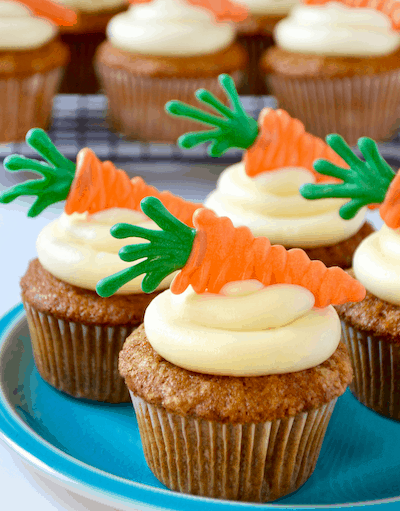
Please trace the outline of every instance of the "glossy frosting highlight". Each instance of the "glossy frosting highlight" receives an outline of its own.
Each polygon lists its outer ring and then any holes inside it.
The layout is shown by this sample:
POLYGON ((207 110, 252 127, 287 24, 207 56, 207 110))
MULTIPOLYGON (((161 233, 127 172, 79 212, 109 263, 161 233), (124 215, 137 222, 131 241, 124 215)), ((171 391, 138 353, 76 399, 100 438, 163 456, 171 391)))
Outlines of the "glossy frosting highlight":
POLYGON ((245 6, 249 9, 252 14, 257 15, 287 15, 294 6, 300 3, 301 0, 236 0, 237 3, 245 6))
POLYGON ((220 176, 216 189, 206 198, 205 205, 220 216, 228 216, 235 226, 246 225, 255 236, 265 236, 274 244, 281 244, 287 247, 308 248, 335 244, 350 237, 358 231, 365 219, 365 208, 358 213, 354 219, 346 221, 339 216, 339 208, 347 201, 343 199, 329 199, 322 201, 308 201, 299 194, 299 187, 305 183, 315 183, 315 176, 306 169, 298 167, 287 167, 263 173, 253 178, 246 175, 244 163, 238 163, 227 168, 220 176))
POLYGON ((227 284, 220 295, 206 293, 198 295, 190 287, 182 295, 174 295, 168 290, 154 299, 146 310, 144 322, 147 338, 155 350, 167 360, 183 368, 207 374, 234 376, 258 376, 299 371, 318 365, 329 358, 336 349, 340 340, 340 322, 332 305, 322 309, 313 309, 314 297, 307 289, 295 285, 281 284, 265 287, 254 281, 241 281, 227 284))
POLYGON ((278 45, 286 51, 310 54, 321 54, 329 56, 377 56, 390 54, 400 48, 400 36, 392 27, 391 20, 383 13, 371 8, 351 8, 336 2, 331 2, 325 5, 319 6, 303 5, 294 7, 289 16, 278 23, 275 29, 275 37, 278 45))
POLYGON ((107 35, 113 46, 128 52, 158 56, 183 56, 198 55, 218 52, 229 46, 235 38, 235 30, 233 24, 217 22, 210 11, 196 6, 190 5, 183 0, 155 0, 150 3, 132 5, 126 12, 119 14, 112 18, 107 28, 107 35))

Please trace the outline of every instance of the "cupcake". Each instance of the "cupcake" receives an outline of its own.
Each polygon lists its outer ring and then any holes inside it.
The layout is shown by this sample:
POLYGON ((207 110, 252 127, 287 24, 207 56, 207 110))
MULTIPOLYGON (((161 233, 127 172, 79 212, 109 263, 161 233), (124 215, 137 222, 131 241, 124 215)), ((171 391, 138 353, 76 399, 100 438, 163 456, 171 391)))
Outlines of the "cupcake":
MULTIPOLYGON (((142 210, 162 228, 161 232, 139 230, 135 226, 115 225, 111 233, 118 237, 140 236, 151 243, 126 246, 122 252, 133 255, 131 260, 147 257, 142 269, 153 282, 149 290, 157 286, 160 276, 180 268, 169 290, 158 295, 147 308, 143 324, 129 336, 120 355, 119 367, 131 394, 147 463, 157 478, 172 490, 214 498, 260 502, 275 500, 298 489, 313 473, 328 422, 337 399, 344 392, 352 374, 346 349, 340 342, 340 322, 332 305, 365 297, 365 288, 339 268, 327 268, 319 261, 311 261, 301 249, 287 250, 263 237, 255 238, 247 227, 235 228, 228 218, 219 218, 210 210, 198 208, 193 217, 194 228, 189 228, 171 215, 155 197, 142 200, 142 210)), ((111 276, 98 283, 97 292, 106 297, 116 288, 111 276)))
POLYGON ((302 184, 328 181, 335 182, 334 178, 327 177, 315 171, 313 167, 314 159, 323 157, 339 165, 345 165, 344 161, 322 140, 306 132, 303 124, 283 110, 264 109, 259 116, 258 123, 244 112, 232 82, 227 75, 219 77, 221 84, 234 107, 230 112, 221 104, 217 105, 207 91, 198 91, 197 96, 203 103, 214 106, 224 118, 212 116, 205 113, 200 117, 197 110, 177 102, 169 102, 166 106, 167 111, 173 115, 188 116, 215 126, 218 130, 183 135, 178 142, 182 148, 190 148, 205 140, 211 142, 210 155, 218 156, 231 147, 246 149, 242 162, 231 166, 222 172, 215 190, 206 198, 205 205, 221 216, 228 216, 235 226, 246 225, 255 236, 267 236, 272 243, 281 244, 287 248, 296 247, 304 249, 310 258, 321 260, 328 266, 350 267, 354 251, 363 238, 373 232, 373 227, 365 221, 366 207, 361 210, 351 222, 342 220, 338 209, 345 203, 346 199, 333 199, 329 201, 309 202, 300 195, 299 188, 302 184))
POLYGON ((111 272, 124 270, 129 264, 121 261, 117 254, 122 245, 110 235, 109 229, 117 221, 133 223, 143 227, 155 226, 140 210, 140 201, 143 197, 156 194, 171 211, 190 225, 193 212, 199 205, 189 203, 167 192, 159 192, 138 177, 131 179, 122 171, 115 168, 111 162, 100 162, 92 151, 86 148, 79 152, 76 166, 60 154, 42 130, 34 129, 27 136, 27 141, 49 164, 42 163, 15 155, 6 158, 4 165, 7 170, 29 170, 42 174, 44 178, 17 185, 0 195, 0 203, 8 203, 22 195, 38 195, 27 216, 34 217, 50 204, 66 198, 65 208, 62 215, 43 229, 37 239, 38 259, 33 260, 21 281, 22 297, 28 322, 36 367, 44 380, 57 389, 77 398, 116 403, 129 401, 128 392, 118 372, 118 354, 127 336, 142 322, 144 310, 159 291, 168 287, 172 277, 166 278, 155 291, 149 294, 142 293, 140 277, 129 281, 114 297, 103 299, 94 292, 97 281, 111 272))
POLYGON ((235 0, 240 4, 248 8, 250 14, 247 19, 237 24, 238 36, 238 42, 244 46, 249 55, 249 61, 247 75, 240 89, 240 94, 263 95, 268 93, 264 78, 259 69, 259 62, 264 51, 269 47, 273 45, 273 29, 278 22, 288 15, 292 7, 300 3, 300 0, 235 0))
POLYGON ((400 245, 400 175, 393 172, 391 168, 379 154, 377 147, 372 139, 364 138, 360 139, 358 145, 366 161, 359 160, 345 143, 343 139, 337 135, 330 135, 328 143, 349 163, 350 169, 336 168, 322 160, 316 163, 317 170, 342 178, 344 183, 327 188, 323 185, 306 185, 300 192, 309 199, 318 199, 328 197, 345 196, 351 199, 341 210, 342 218, 350 218, 364 205, 370 203, 381 203, 380 214, 385 224, 379 231, 368 236, 359 246, 355 252, 351 273, 364 285, 367 291, 365 299, 356 304, 343 304, 336 307, 342 322, 343 338, 349 350, 355 376, 350 388, 357 399, 368 407, 385 416, 400 420, 400 335, 399 331, 400 319, 400 265, 399 261, 400 245))
POLYGON ((57 24, 72 24, 75 20, 75 13, 58 6, 48 0, 43 0, 38 10, 36 1, 28 0, 18 2, 1 0, 0 5, 0 143, 23 141, 25 134, 32 126, 47 127, 51 116, 53 98, 57 91, 69 55, 67 47, 59 41, 57 24))
POLYGON ((128 0, 56 0, 61 4, 74 10, 77 15, 77 22, 72 26, 61 29, 61 39, 69 48, 71 55, 70 61, 60 88, 60 93, 85 94, 94 94, 98 92, 100 87, 94 68, 93 61, 96 49, 106 38, 106 27, 111 18, 128 8, 128 0))
POLYGON ((217 20, 241 19, 247 14, 241 7, 237 7, 227 0, 221 1, 219 9, 209 0, 151 0, 141 4, 131 6, 127 12, 113 17, 107 28, 108 40, 101 45, 96 55, 96 64, 99 76, 108 99, 110 120, 115 129, 130 138, 146 141, 173 143, 183 132, 193 129, 194 123, 187 120, 175 123, 163 112, 164 103, 173 98, 193 103, 193 94, 198 87, 206 87, 221 97, 216 78, 222 72, 230 72, 238 84, 247 64, 247 53, 235 40, 235 30, 233 24, 217 20))
POLYGON ((303 5, 295 7, 287 18, 278 23, 275 29, 276 46, 267 50, 261 61, 261 66, 267 76, 267 80, 272 93, 278 100, 280 106, 304 122, 307 130, 323 138, 330 133, 340 133, 350 145, 354 145, 360 136, 370 136, 378 140, 388 139, 394 134, 398 126, 398 105, 400 101, 400 54, 399 17, 400 1, 385 2, 346 0, 327 3, 323 0, 305 0, 303 5))

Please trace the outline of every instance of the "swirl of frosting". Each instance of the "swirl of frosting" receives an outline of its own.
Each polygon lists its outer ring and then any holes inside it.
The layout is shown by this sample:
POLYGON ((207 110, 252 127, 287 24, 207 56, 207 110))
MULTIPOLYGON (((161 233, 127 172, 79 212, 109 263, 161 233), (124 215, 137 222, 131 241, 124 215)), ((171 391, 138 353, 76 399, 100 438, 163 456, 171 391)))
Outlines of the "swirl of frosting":
POLYGON ((53 0, 58 3, 64 5, 64 6, 76 11, 89 12, 98 12, 116 9, 117 8, 126 3, 126 0, 53 0))
POLYGON ((364 239, 355 252, 353 260, 353 267, 356 278, 362 283, 367 290, 379 298, 395 305, 400 305, 400 232, 398 229, 394 230, 384 225, 381 229, 364 239))
MULTIPOLYGON (((99 280, 133 265, 123 261, 118 256, 119 249, 128 244, 126 239, 117 239, 111 236, 110 229, 115 223, 122 222, 134 224, 151 229, 159 229, 155 223, 145 217, 142 213, 122 208, 113 208, 91 215, 74 213, 70 215, 62 214, 60 218, 45 226, 37 238, 36 246, 39 260, 43 267, 56 277, 70 284, 86 289, 95 290, 99 280)), ((139 276, 120 288, 117 294, 142 293, 141 284, 144 276, 139 276)), ((159 289, 166 289, 172 280, 174 275, 170 275, 160 284, 159 289)), ((142 238, 129 238, 129 244, 144 243, 142 238)))
POLYGON ((400 47, 400 36, 392 27, 391 20, 383 13, 371 8, 351 8, 335 2, 320 6, 295 6, 289 16, 278 23, 275 29, 275 37, 279 46, 287 51, 314 54, 321 54, 329 56, 376 56, 390 54, 400 47))
POLYGON ((285 15, 289 13, 292 8, 296 5, 300 3, 300 0, 236 0, 237 3, 245 6, 249 9, 252 14, 257 15, 285 15))
POLYGON ((264 287, 257 281, 241 281, 227 284, 220 294, 197 294, 190 288, 180 295, 174 295, 168 290, 156 297, 150 304, 145 314, 144 323, 147 338, 154 349, 169 362, 186 369, 207 374, 234 376, 256 376, 294 372, 317 366, 329 358, 335 352, 340 340, 340 322, 336 312, 332 306, 321 309, 313 309, 314 297, 311 292, 301 286, 280 284, 264 287))
POLYGON ((235 38, 235 29, 231 23, 218 23, 210 12, 204 9, 187 4, 184 0, 154 0, 153 2, 131 6, 126 12, 119 14, 112 18, 107 27, 107 35, 113 46, 125 51, 156 56, 185 56, 215 53, 229 46, 235 38))
POLYGON ((11 50, 34 49, 44 45, 53 39, 58 32, 57 26, 51 22, 42 18, 35 17, 27 7, 20 3, 13 1, 0 1, 0 50, 11 50))
POLYGON ((274 244, 279 244, 290 247, 310 248, 320 246, 332 245, 349 238, 358 231, 364 221, 366 209, 361 210, 354 218, 348 221, 340 218, 339 209, 347 199, 329 199, 322 201, 308 201, 300 195, 299 188, 302 184, 315 182, 315 177, 306 169, 295 167, 288 167, 262 173, 253 178, 247 176, 243 163, 238 163, 227 168, 220 176, 216 188, 206 199, 205 206, 211 209, 219 216, 228 216, 235 226, 247 225, 255 236, 265 236, 274 244))

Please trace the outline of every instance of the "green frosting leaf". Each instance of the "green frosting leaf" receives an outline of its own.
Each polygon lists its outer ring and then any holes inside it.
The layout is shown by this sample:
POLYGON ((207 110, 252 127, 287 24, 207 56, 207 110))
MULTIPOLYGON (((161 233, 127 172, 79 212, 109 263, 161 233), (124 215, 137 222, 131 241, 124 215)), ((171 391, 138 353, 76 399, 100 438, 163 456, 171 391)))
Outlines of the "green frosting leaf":
POLYGON ((365 162, 358 158, 341 136, 336 134, 327 135, 326 142, 349 165, 349 169, 341 168, 326 160, 319 159, 314 162, 314 167, 317 172, 343 180, 343 183, 335 184, 305 184, 300 187, 300 193, 304 198, 312 200, 327 198, 350 198, 351 200, 340 208, 339 212, 341 217, 346 220, 353 218, 361 208, 367 205, 383 202, 388 188, 395 175, 388 163, 380 155, 376 144, 372 139, 365 137, 358 139, 358 146, 365 159, 365 162))
POLYGON ((232 109, 228 108, 211 93, 203 88, 196 91, 196 96, 198 100, 214 109, 220 116, 213 115, 179 101, 170 101, 165 106, 166 111, 173 116, 186 117, 202 123, 208 124, 217 128, 213 130, 187 133, 181 136, 178 141, 180 148, 189 149, 206 142, 211 142, 208 152, 212 157, 218 157, 225 153, 229 148, 236 148, 247 149, 253 144, 258 135, 258 126, 256 120, 247 115, 241 104, 234 82, 229 75, 223 74, 219 76, 220 84, 231 103, 232 109))
POLYGON ((154 197, 147 197, 140 202, 143 213, 153 220, 162 230, 156 231, 125 223, 120 223, 113 226, 110 231, 113 237, 120 239, 131 237, 146 238, 150 243, 127 245, 120 249, 119 256, 123 261, 131 262, 146 258, 146 260, 99 281, 96 287, 97 293, 103 297, 108 297, 114 294, 118 289, 131 280, 142 274, 146 274, 142 282, 142 291, 149 294, 154 291, 165 277, 184 266, 190 255, 197 229, 190 228, 173 216, 163 205, 160 200, 154 197))
POLYGON ((27 133, 26 139, 27 143, 40 155, 49 163, 43 163, 16 154, 8 156, 4 161, 3 165, 8 171, 15 172, 29 170, 41 174, 44 178, 30 180, 12 187, 8 190, 0 194, 0 203, 8 204, 20 196, 37 196, 37 199, 31 207, 28 213, 28 217, 34 217, 40 214, 44 209, 50 205, 67 198, 75 173, 76 167, 74 163, 67 159, 59 152, 45 132, 42 129, 34 128, 27 133))

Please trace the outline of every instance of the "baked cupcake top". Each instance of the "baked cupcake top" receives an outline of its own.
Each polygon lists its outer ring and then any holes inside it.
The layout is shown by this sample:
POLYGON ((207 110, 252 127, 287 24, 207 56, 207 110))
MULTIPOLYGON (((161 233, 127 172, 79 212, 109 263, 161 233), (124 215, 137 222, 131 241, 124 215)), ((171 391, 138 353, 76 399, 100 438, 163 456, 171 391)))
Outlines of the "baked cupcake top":
POLYGON ((76 20, 76 16, 74 12, 59 6, 49 0, 44 0, 39 3, 32 0, 24 0, 18 1, 0 0, 0 51, 36 49, 43 46, 52 40, 58 33, 57 25, 72 25, 76 20))
MULTIPOLYGON (((157 195, 168 209, 190 225, 193 211, 202 205, 188 202, 168 192, 159 192, 156 188, 149 186, 139 177, 130 179, 124 171, 116 169, 111 162, 101 162, 90 149, 85 148, 78 153, 76 165, 59 153, 43 130, 33 129, 27 135, 27 142, 45 159, 45 163, 15 155, 7 157, 4 162, 4 167, 9 171, 28 170, 41 174, 43 178, 16 185, 0 195, 0 203, 8 203, 22 195, 34 195, 38 198, 28 212, 28 216, 33 217, 39 214, 50 204, 66 199, 65 209, 61 217, 47 225, 40 233, 37 240, 37 251, 41 265, 54 276, 69 284, 94 291, 97 281, 112 271, 119 271, 129 266, 118 258, 118 251, 123 245, 110 235, 110 227, 117 222, 128 222, 145 227, 157 227, 140 210, 140 199, 150 195, 157 195)), ((137 278, 120 290, 121 294, 141 293, 141 278, 137 278)), ((171 277, 161 284, 161 289, 166 288, 171 281, 171 277)))
POLYGON ((107 27, 108 38, 112 45, 124 51, 146 55, 168 57, 198 55, 216 53, 231 45, 235 38, 235 29, 233 24, 227 21, 238 19, 243 19, 247 14, 245 9, 227 0, 212 1, 208 0, 141 0, 130 7, 126 12, 119 14, 112 18, 107 27))
POLYGON ((327 360, 337 349, 340 339, 340 323, 334 308, 330 305, 361 300, 365 295, 364 287, 338 267, 328 269, 319 261, 311 261, 302 249, 287 250, 279 245, 271 245, 267 238, 255 238, 247 227, 235 228, 227 217, 219 218, 209 209, 197 209, 193 216, 194 228, 190 228, 172 216, 156 198, 148 197, 142 201, 142 210, 160 226, 161 231, 144 230, 128 224, 116 224, 111 231, 113 236, 123 238, 140 236, 150 242, 139 245, 129 245, 120 250, 120 258, 132 262, 147 258, 122 272, 99 281, 97 292, 102 296, 110 296, 129 279, 145 272, 142 287, 145 292, 152 292, 166 275, 180 269, 169 289, 156 297, 146 310, 144 324, 147 339, 157 353, 173 364, 188 370, 208 374, 241 377, 295 372, 317 366, 327 360))
POLYGON ((359 159, 339 135, 330 135, 326 138, 328 143, 348 164, 350 168, 344 169, 324 160, 317 160, 314 165, 319 172, 342 179, 344 183, 331 185, 315 184, 307 184, 301 187, 300 192, 304 197, 311 200, 335 197, 344 197, 352 199, 341 208, 340 213, 343 219, 351 219, 361 207, 373 203, 381 204, 379 210, 385 225, 377 232, 372 234, 363 240, 355 252, 353 262, 353 268, 355 276, 366 288, 369 292, 381 299, 395 305, 400 305, 400 266, 399 262, 400 250, 400 175, 394 173, 390 166, 380 155, 376 144, 373 140, 366 137, 359 139, 358 144, 360 150, 365 159, 365 163, 359 159))
POLYGON ((384 56, 395 52, 400 46, 399 24, 400 2, 376 2, 372 0, 366 0, 362 2, 354 0, 339 0, 334 2, 321 0, 303 0, 303 4, 293 8, 288 17, 278 23, 275 28, 274 35, 278 46, 282 49, 289 52, 340 57, 350 56, 357 57, 384 56))
POLYGON ((127 3, 127 0, 54 0, 56 2, 76 11, 91 13, 96 13, 100 12, 113 10, 122 6, 127 3))
POLYGON ((278 243, 288 247, 308 248, 332 245, 349 238, 357 232, 364 222, 366 209, 361 210, 349 224, 339 216, 339 208, 346 202, 342 199, 313 203, 304 200, 298 191, 301 184, 328 181, 335 182, 334 178, 324 176, 313 169, 313 161, 318 158, 324 158, 339 165, 345 165, 344 161, 321 139, 306 132, 303 123, 283 110, 263 109, 257 122, 246 114, 241 104, 233 82, 228 75, 220 75, 220 83, 232 105, 231 111, 205 90, 197 90, 196 98, 217 112, 218 117, 176 101, 167 102, 166 109, 171 115, 187 117, 212 126, 214 130, 183 134, 177 142, 183 148, 191 148, 203 142, 211 142, 209 152, 210 156, 219 156, 231 147, 246 149, 242 162, 226 169, 219 178, 216 189, 206 198, 205 205, 221 216, 228 216, 236 226, 245 225, 257 236, 267 236, 272 243, 278 243))

